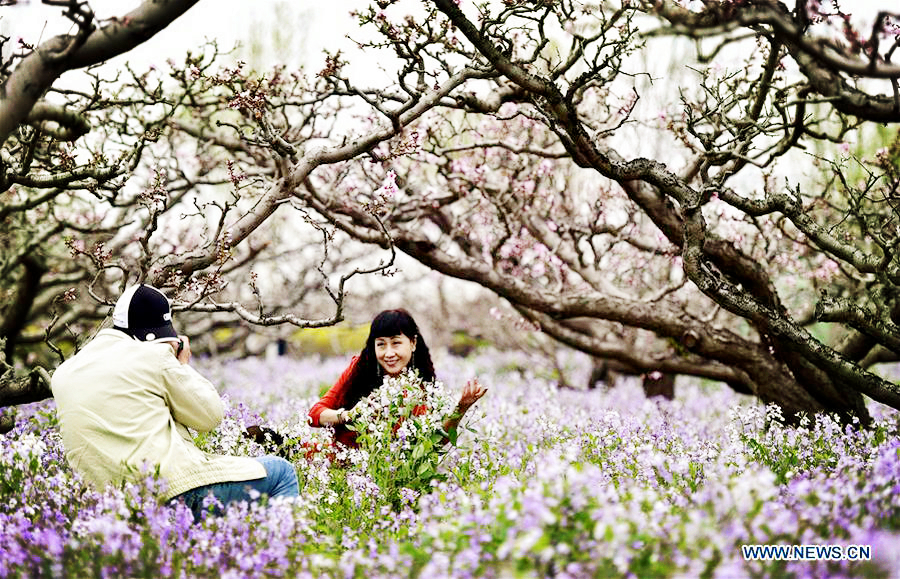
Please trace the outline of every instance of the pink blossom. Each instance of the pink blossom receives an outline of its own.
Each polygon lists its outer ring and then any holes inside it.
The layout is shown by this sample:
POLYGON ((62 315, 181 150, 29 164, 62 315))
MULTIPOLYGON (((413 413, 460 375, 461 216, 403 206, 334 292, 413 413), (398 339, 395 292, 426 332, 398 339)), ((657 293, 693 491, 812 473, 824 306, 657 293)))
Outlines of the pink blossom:
POLYGON ((375 196, 387 199, 394 197, 399 191, 396 181, 396 172, 392 169, 387 172, 387 173, 381 187, 375 191, 375 196))
POLYGON ((828 259, 816 269, 812 273, 813 278, 825 281, 829 280, 835 276, 839 271, 839 266, 834 260, 828 259))

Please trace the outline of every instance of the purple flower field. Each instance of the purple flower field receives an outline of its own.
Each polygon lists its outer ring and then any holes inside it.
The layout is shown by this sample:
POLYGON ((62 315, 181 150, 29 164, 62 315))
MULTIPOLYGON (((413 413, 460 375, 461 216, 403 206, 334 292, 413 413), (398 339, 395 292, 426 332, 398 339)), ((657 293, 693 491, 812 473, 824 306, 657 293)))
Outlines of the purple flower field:
MULTIPOLYGON (((236 506, 193 524, 189 510, 161 505, 153 497, 160 482, 148 471, 145 485, 94 490, 71 472, 62 454, 52 401, 21 408, 17 428, 0 439, 0 577, 575 577, 899 577, 900 569, 900 414, 882 407, 871 407, 877 426, 861 433, 822 416, 806 428, 785 427, 776 411, 718 385, 678 382, 675 401, 646 400, 637 381, 591 391, 559 390, 550 367, 521 353, 489 352, 469 359, 436 356, 437 377, 456 393, 474 375, 489 391, 466 416, 457 444, 440 457, 438 475, 417 487, 398 475, 405 469, 390 452, 377 456, 379 468, 332 464, 324 453, 297 452, 293 457, 302 489, 300 500, 236 506), (807 546, 806 550, 756 559, 742 545, 807 546)), ((198 361, 196 367, 220 387, 229 409, 220 429, 197 438, 198 445, 210 451, 258 455, 268 450, 240 435, 247 426, 260 423, 278 430, 296 444, 328 442, 328 431, 308 427, 305 413, 345 367, 349 359, 281 359, 226 362, 198 361)), ((590 363, 573 353, 562 362, 571 383, 585 384, 590 363)))

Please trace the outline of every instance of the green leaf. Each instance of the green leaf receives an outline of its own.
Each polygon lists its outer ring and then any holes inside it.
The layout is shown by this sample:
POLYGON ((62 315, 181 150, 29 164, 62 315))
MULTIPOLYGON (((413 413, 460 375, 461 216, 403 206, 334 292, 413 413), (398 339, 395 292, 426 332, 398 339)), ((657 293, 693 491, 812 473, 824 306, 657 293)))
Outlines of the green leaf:
POLYGON ((422 462, 424 463, 420 464, 417 470, 417 475, 420 477, 430 472, 434 473, 432 465, 427 462, 422 462))
POLYGON ((457 446, 458 434, 458 428, 451 428, 449 432, 447 433, 447 437, 451 445, 457 446))

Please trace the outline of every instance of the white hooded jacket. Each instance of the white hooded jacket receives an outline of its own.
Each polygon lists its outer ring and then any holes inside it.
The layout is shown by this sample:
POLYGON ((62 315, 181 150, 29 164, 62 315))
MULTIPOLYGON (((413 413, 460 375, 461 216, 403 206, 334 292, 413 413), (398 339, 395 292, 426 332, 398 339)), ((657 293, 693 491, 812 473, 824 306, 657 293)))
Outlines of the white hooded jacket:
POLYGON ((51 387, 56 402, 62 440, 70 466, 95 485, 142 480, 157 469, 168 484, 162 498, 166 500, 194 488, 210 484, 258 479, 266 476, 264 465, 249 457, 215 455, 201 451, 193 442, 188 427, 202 433, 214 429, 223 419, 223 404, 213 385, 190 366, 180 364, 169 344, 137 341, 117 329, 104 329, 77 354, 60 365, 52 376, 51 387))

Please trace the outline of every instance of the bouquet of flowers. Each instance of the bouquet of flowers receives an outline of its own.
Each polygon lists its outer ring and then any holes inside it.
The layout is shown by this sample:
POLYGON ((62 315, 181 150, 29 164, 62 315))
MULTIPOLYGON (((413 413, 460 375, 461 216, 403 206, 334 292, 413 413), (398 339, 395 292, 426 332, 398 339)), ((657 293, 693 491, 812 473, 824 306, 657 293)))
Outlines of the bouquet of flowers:
POLYGON ((440 461, 445 453, 444 448, 450 437, 444 430, 443 422, 456 410, 452 395, 441 381, 424 382, 414 369, 394 377, 387 377, 381 386, 359 402, 351 411, 352 418, 347 427, 357 432, 359 451, 351 461, 355 466, 363 469, 393 503, 398 505, 408 501, 410 496, 428 487, 432 480, 443 478, 438 472, 440 461))

